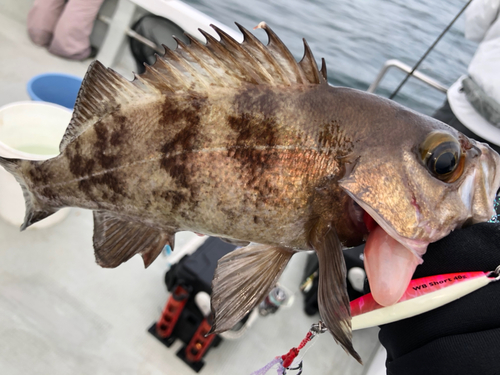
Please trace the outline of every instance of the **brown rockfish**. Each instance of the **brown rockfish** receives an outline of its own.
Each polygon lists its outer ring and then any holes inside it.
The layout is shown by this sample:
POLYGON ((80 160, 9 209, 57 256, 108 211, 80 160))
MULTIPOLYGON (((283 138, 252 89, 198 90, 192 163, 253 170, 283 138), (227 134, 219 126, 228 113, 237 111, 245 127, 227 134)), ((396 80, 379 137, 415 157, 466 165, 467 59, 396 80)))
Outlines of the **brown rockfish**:
POLYGON ((447 125, 378 96, 349 88, 333 87, 328 84, 325 64, 319 69, 306 42, 303 58, 299 63, 269 27, 261 23, 270 40, 266 46, 239 25, 245 41, 239 43, 215 27, 221 41, 204 32, 206 45, 191 37, 188 45, 178 41, 178 49, 168 51, 131 82, 97 62, 91 64, 82 85, 71 121, 61 143, 59 156, 42 162, 0 158, 0 164, 15 176, 23 190, 26 201, 26 215, 22 230, 68 205, 94 210, 94 246, 97 263, 104 267, 115 267, 139 252, 147 267, 168 243, 173 248, 175 232, 189 230, 239 243, 251 244, 220 259, 213 283, 214 333, 229 329, 263 299, 277 281, 293 253, 300 250, 316 250, 320 263, 319 306, 321 317, 337 341, 360 362, 351 342, 350 313, 342 248, 358 245, 367 239, 366 264, 373 295, 384 306, 398 301, 428 245, 467 223, 487 221, 493 214, 493 201, 500 184, 500 157, 486 145, 470 139, 447 125))

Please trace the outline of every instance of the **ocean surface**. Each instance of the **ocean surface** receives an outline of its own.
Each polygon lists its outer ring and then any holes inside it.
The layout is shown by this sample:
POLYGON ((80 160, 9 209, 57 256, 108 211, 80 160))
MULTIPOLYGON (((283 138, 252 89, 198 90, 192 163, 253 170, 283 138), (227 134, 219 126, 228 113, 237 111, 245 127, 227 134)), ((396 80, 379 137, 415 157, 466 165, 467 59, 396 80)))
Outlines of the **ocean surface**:
MULTIPOLYGON (((233 22, 238 22, 250 30, 261 21, 268 23, 289 48, 298 61, 303 55, 302 37, 306 39, 318 63, 322 57, 326 59, 329 82, 334 85, 351 87, 366 90, 373 81, 386 60, 396 59, 413 66, 466 3, 465 0, 268 0, 184 0, 190 5, 237 30, 233 22)), ((476 43, 466 40, 464 36, 465 19, 463 14, 423 62, 419 70, 448 87, 461 75, 465 73, 468 65, 477 47, 476 43)), ((446 96, 411 77, 394 100, 426 114, 431 114, 442 105, 446 96)), ((375 93, 388 97, 405 77, 404 73, 395 69, 389 71, 375 93)), ((255 30, 255 34, 263 41, 267 40, 264 30, 255 30)))

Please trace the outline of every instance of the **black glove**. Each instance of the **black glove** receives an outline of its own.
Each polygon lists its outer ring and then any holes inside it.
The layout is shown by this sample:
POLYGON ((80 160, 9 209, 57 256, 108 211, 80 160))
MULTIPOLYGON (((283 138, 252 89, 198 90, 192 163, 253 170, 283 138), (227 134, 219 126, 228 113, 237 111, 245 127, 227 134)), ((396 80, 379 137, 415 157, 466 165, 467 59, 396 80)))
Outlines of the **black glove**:
MULTIPOLYGON (((381 326, 379 337, 381 343, 387 350, 387 374, 393 375, 430 374, 444 374, 448 375, 467 374, 500 374, 500 281, 488 285, 460 299, 439 308, 417 316, 381 326)), ((454 232, 445 238, 430 245, 424 257, 424 263, 417 268, 413 278, 418 278, 449 273, 479 271, 493 271, 500 263, 500 224, 481 223, 454 232)))

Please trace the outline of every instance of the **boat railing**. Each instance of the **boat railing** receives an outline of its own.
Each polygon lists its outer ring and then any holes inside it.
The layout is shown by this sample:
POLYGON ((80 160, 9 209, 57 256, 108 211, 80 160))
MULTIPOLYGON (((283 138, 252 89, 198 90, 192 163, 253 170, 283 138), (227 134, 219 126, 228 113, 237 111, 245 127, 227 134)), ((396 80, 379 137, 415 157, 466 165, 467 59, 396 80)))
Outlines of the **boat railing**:
MULTIPOLYGON (((382 68, 378 74, 376 78, 370 86, 367 91, 371 93, 374 93, 383 78, 387 72, 391 68, 396 68, 408 74, 411 73, 412 69, 410 66, 396 59, 390 59, 385 62, 382 68)), ((414 71, 412 76, 419 80, 443 93, 447 93, 447 88, 443 85, 437 81, 427 75, 423 73, 418 71, 414 71)))

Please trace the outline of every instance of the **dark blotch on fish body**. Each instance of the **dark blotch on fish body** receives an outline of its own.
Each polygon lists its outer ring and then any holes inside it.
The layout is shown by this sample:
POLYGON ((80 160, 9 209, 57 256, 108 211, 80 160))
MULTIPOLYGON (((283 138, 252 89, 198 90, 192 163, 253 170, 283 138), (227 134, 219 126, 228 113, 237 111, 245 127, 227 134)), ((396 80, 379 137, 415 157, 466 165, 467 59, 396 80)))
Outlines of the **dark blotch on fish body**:
POLYGON ((50 169, 44 167, 43 162, 37 162, 37 163, 33 165, 33 167, 29 169, 29 174, 31 179, 35 184, 46 185, 50 184, 51 183, 53 179, 53 175, 50 169))
MULTIPOLYGON (((108 187, 110 191, 116 194, 123 196, 127 195, 123 184, 117 176, 112 172, 107 172, 106 174, 98 175, 91 175, 86 178, 79 181, 79 186, 80 190, 90 197, 94 196, 92 193, 93 189, 97 190, 97 186, 99 185, 108 187)), ((112 201, 117 197, 112 196, 108 198, 112 201)))
POLYGON ((105 170, 113 168, 120 164, 120 157, 112 153, 109 148, 110 140, 108 139, 109 135, 108 125, 101 121, 96 124, 94 128, 97 136, 97 140, 95 143, 96 148, 94 153, 94 157, 105 170))
POLYGON ((273 94, 276 94, 268 87, 258 87, 258 92, 253 86, 252 88, 242 90, 234 96, 233 105, 236 112, 243 113, 259 113, 266 117, 272 117, 276 112, 279 107, 280 100, 273 100, 273 94))
POLYGON ((168 202, 170 202, 172 206, 172 210, 177 210, 181 204, 187 200, 186 195, 178 191, 169 190, 162 193, 161 196, 163 198, 168 202))
POLYGON ((273 118, 260 118, 250 113, 243 113, 238 116, 228 116, 227 120, 229 125, 238 135, 235 146, 243 146, 249 144, 253 146, 265 146, 272 147, 278 145, 278 138, 276 128, 276 120, 273 118))
MULTIPOLYGON (((185 100, 190 104, 170 102, 165 103, 162 110, 161 121, 167 124, 176 124, 173 128, 176 126, 181 128, 169 141, 163 144, 160 151, 164 155, 160 161, 160 165, 175 181, 177 186, 189 190, 191 198, 194 198, 200 189, 190 176, 196 173, 195 167, 195 163, 190 163, 189 153, 200 146, 199 131, 200 133, 200 112, 206 102, 206 98, 202 96, 191 96, 185 100), (177 156, 176 152, 181 152, 177 156)), ((177 195, 173 197, 172 203, 174 209, 179 207, 182 201, 186 201, 186 195, 177 195)))
POLYGON ((110 137, 109 142, 111 146, 119 146, 126 142, 129 138, 127 123, 127 119, 126 117, 115 112, 113 116, 114 123, 118 125, 113 131, 110 137))
POLYGON ((95 163, 95 159, 86 159, 77 153, 72 157, 70 158, 69 163, 69 168, 71 173, 76 177, 82 177, 91 175, 93 171, 95 163))

